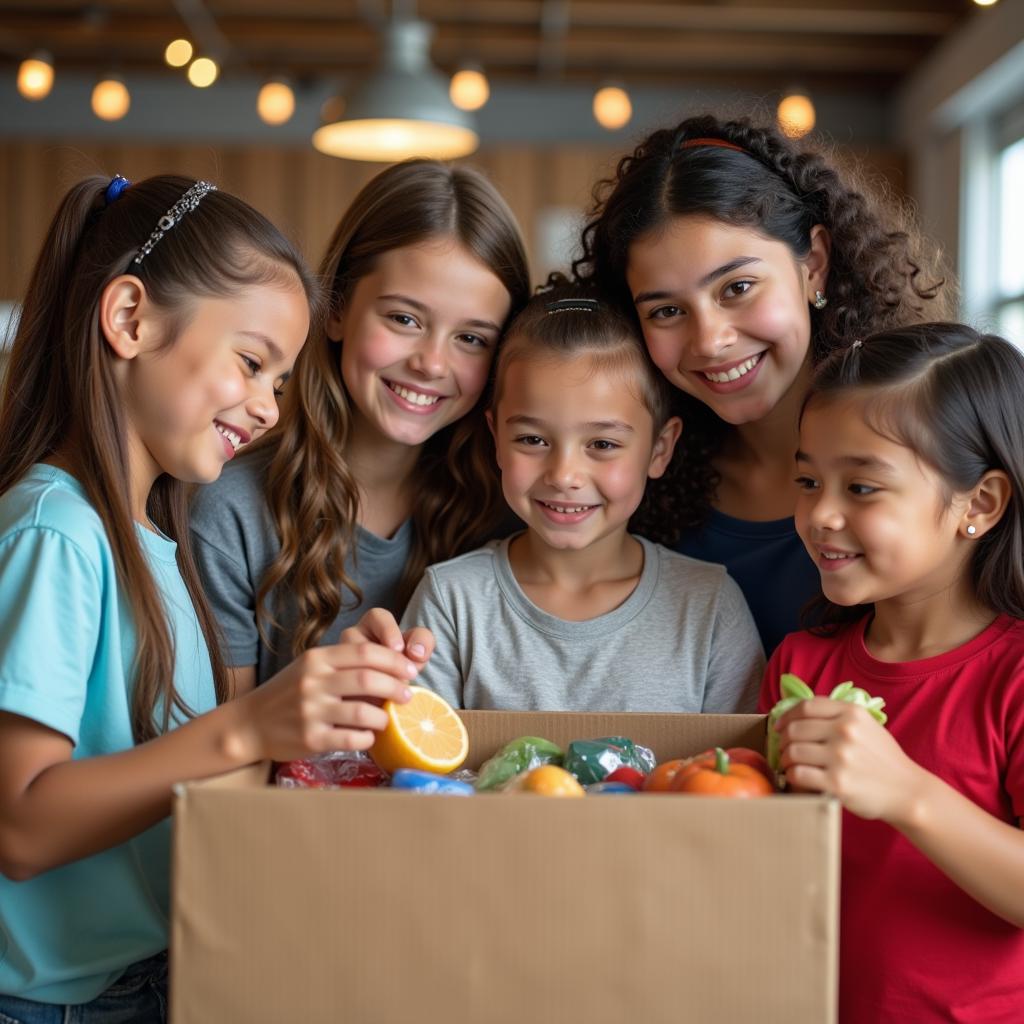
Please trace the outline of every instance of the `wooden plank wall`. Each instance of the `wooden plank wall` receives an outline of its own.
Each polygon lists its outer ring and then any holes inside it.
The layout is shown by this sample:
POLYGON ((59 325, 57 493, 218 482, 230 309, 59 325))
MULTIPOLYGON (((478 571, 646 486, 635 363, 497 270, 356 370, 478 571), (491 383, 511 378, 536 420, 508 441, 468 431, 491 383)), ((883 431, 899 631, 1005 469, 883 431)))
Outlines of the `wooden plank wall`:
MULTIPOLYGON (((255 205, 299 243, 311 263, 315 266, 341 212, 362 185, 380 169, 380 165, 351 162, 323 156, 310 147, 222 146, 202 145, 0 140, 0 301, 17 301, 21 296, 42 237, 62 193, 83 175, 120 173, 135 181, 156 173, 173 172, 211 180, 255 205)), ((594 180, 609 173, 623 150, 621 146, 543 148, 508 146, 483 149, 466 162, 486 172, 499 188, 520 220, 531 256, 534 281, 541 281, 548 271, 538 252, 537 224, 542 211, 549 207, 586 208, 594 180)), ((899 152, 876 150, 851 154, 902 193, 905 161, 899 152)))

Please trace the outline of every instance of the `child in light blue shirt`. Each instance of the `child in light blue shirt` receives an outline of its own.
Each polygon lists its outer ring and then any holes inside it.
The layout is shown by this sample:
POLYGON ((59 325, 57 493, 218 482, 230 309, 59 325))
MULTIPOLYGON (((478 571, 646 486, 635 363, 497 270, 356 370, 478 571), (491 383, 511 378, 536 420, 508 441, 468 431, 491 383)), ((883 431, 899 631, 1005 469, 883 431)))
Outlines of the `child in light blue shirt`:
POLYGON ((27 291, 0 402, 0 1019, 46 1024, 165 1020, 169 894, 169 815, 173 785, 267 758, 283 760, 340 747, 366 749, 387 716, 361 698, 407 700, 411 665, 394 651, 367 660, 351 643, 326 647, 294 661, 257 692, 232 701, 190 549, 185 518, 184 484, 215 480, 236 450, 273 426, 277 419, 276 389, 288 374, 308 331, 317 290, 295 249, 257 212, 206 183, 162 175, 130 186, 124 178, 84 180, 66 194, 51 225, 27 291))

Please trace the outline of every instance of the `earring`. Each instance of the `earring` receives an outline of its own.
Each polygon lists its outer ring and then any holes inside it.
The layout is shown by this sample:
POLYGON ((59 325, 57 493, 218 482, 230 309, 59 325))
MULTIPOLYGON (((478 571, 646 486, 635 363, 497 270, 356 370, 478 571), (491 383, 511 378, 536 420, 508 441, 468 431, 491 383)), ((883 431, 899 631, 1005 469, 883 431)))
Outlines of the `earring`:
POLYGON ((825 308, 828 302, 828 299, 822 291, 816 289, 813 305, 816 310, 821 310, 825 308))
POLYGON ((973 524, 968 524, 966 528, 966 532, 969 536, 973 536, 976 534, 977 530, 976 526, 973 524))

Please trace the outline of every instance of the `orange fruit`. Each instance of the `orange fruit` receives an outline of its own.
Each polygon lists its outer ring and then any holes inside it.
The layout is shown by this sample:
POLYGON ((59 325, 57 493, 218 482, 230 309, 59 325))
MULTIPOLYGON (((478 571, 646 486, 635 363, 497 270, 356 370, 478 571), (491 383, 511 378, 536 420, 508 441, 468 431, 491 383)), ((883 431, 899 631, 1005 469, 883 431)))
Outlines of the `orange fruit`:
POLYGON ((458 768, 468 755, 469 743, 466 728, 457 714, 444 699, 424 687, 412 686, 412 699, 404 704, 386 701, 383 706, 388 715, 388 726, 379 733, 369 753, 378 766, 391 773, 401 769, 416 769, 446 774, 458 768))
POLYGON ((643 792, 667 792, 671 791, 676 774, 690 763, 692 759, 680 758, 662 762, 655 767, 646 778, 643 785, 643 792))
POLYGON ((521 791, 550 797, 578 797, 586 795, 584 789, 572 774, 560 767, 548 764, 539 766, 528 772, 522 780, 520 787, 521 791))

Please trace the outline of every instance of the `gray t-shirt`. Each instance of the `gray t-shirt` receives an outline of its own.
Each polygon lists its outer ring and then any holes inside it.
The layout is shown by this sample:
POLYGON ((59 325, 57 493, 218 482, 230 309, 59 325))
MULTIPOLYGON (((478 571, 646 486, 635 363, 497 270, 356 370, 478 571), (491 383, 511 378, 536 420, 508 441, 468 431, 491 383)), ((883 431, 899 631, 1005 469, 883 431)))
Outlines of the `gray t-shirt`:
POLYGON ((722 566, 692 559, 638 537, 644 549, 644 566, 636 589, 617 609, 587 621, 566 621, 545 612, 532 603, 515 579, 508 560, 508 538, 427 569, 402 618, 402 629, 425 625, 434 633, 437 648, 415 682, 436 691, 454 706, 468 709, 542 711, 708 712, 753 712, 765 661, 757 631, 741 591, 722 566))
MULTIPOLYGON (((263 576, 281 548, 266 500, 266 472, 272 452, 256 452, 228 464, 217 482, 199 488, 192 504, 190 526, 204 588, 224 637, 224 658, 231 667, 257 665, 257 682, 265 681, 293 660, 290 643, 299 618, 294 599, 287 597, 282 608, 278 603, 278 591, 269 594, 269 606, 280 625, 268 631, 272 649, 262 642, 257 627, 255 610, 256 594, 263 576)), ((352 608, 353 594, 343 594, 343 609, 320 641, 321 645, 337 641, 343 629, 355 624, 365 611, 377 605, 398 612, 394 596, 411 550, 412 524, 407 520, 389 540, 356 527, 356 550, 346 558, 346 571, 363 591, 362 603, 352 608)))

